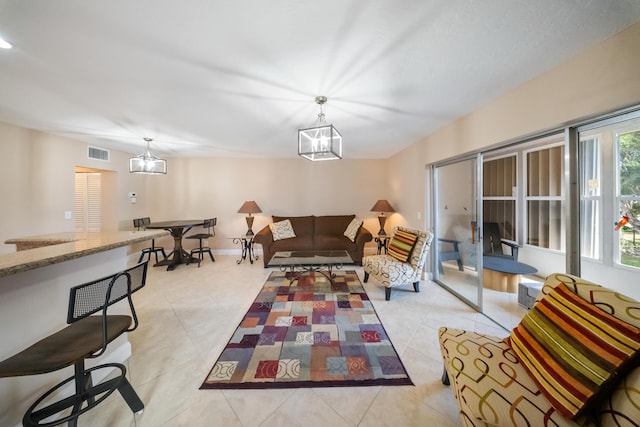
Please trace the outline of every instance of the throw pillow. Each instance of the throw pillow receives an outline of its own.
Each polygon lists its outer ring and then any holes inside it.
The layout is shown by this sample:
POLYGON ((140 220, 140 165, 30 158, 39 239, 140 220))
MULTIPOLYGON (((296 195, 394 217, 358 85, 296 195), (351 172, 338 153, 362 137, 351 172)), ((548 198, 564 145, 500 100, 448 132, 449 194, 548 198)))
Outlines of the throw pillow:
POLYGON ((274 242, 275 241, 290 238, 296 237, 295 233, 290 220, 286 219, 287 220, 280 221, 275 223, 269 224, 273 237, 274 242))
POLYGON ((640 345, 640 329, 605 312, 574 293, 565 284, 559 284, 530 310, 517 327, 512 330, 509 341, 519 360, 554 408, 566 417, 574 419, 596 407, 600 401, 615 385, 615 379, 622 376, 637 363, 640 345))
POLYGON ((363 222, 364 221, 356 217, 350 223, 346 229, 343 235, 350 239, 350 241, 355 242, 355 237, 363 222))
POLYGON ((389 255, 401 262, 407 262, 410 256, 417 239, 417 235, 413 233, 397 229, 388 246, 387 253, 389 255))

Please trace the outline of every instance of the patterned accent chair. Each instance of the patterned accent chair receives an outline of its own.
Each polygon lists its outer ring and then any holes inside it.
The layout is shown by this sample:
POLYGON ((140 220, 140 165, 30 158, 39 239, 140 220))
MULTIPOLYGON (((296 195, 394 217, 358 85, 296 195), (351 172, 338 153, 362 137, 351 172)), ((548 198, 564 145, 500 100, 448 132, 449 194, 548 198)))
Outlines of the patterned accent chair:
MULTIPOLYGON (((591 411, 591 416, 579 415, 573 420, 563 416, 541 392, 516 355, 506 339, 442 326, 439 330, 439 340, 445 368, 441 382, 451 386, 460 411, 461 425, 470 426, 640 426, 640 367, 636 364, 591 411)), ((536 303, 546 296, 552 289, 562 283, 571 291, 589 303, 629 324, 640 327, 640 302, 598 285, 568 274, 555 273, 547 277, 536 303)))
POLYGON ((364 273, 364 282, 368 281, 370 274, 385 286, 385 300, 390 300, 391 292, 391 288, 406 285, 412 283, 414 288, 415 292, 419 292, 419 283, 422 273, 429 251, 433 237, 433 233, 405 227, 395 227, 392 234, 390 241, 391 242, 397 230, 413 233, 417 235, 417 239, 409 257, 408 262, 404 263, 387 254, 376 255, 363 257, 362 262, 364 273))

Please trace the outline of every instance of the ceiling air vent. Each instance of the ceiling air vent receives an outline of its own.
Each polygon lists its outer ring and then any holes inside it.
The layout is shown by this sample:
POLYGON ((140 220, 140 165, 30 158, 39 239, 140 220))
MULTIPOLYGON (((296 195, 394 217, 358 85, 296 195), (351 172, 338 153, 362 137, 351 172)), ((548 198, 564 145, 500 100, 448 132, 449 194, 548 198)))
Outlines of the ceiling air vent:
POLYGON ((108 150, 90 146, 88 146, 88 158, 91 159, 109 162, 110 160, 110 151, 108 150))

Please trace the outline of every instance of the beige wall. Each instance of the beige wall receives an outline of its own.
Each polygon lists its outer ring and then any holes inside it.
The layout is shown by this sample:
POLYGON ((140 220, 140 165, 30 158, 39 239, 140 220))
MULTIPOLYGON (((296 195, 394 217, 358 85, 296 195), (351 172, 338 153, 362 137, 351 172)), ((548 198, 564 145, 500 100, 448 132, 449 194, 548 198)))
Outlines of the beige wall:
MULTIPOLYGON (((583 118, 611 111, 640 103, 640 22, 619 34, 583 52, 556 68, 532 80, 468 115, 444 127, 389 159, 390 184, 402 216, 411 224, 430 226, 429 211, 425 212, 428 221, 421 223, 416 219, 416 211, 430 203, 430 188, 425 185, 425 168, 438 161, 476 151, 583 118)), ((455 192, 455 182, 451 189, 455 192)))
POLYGON ((640 103, 640 27, 640 23, 576 56, 555 69, 528 82, 480 109, 446 126, 423 140, 424 162, 429 163, 555 127, 583 118, 640 103))
POLYGON ((379 198, 388 198, 393 206, 394 200, 389 189, 385 160, 348 160, 321 162, 313 162, 303 159, 268 159, 190 158, 169 158, 169 172, 166 176, 149 178, 147 194, 142 193, 139 198, 145 200, 154 216, 153 220, 167 220, 179 218, 202 218, 214 216, 218 218, 217 237, 210 242, 214 249, 236 248, 228 238, 243 235, 246 231, 245 214, 236 213, 245 200, 255 200, 263 212, 257 215, 252 229, 257 232, 271 221, 271 215, 303 215, 356 214, 365 220, 365 225, 372 233, 378 230, 376 214, 368 211, 379 198))
MULTIPOLYGON (((76 165, 105 170, 103 181, 108 193, 103 200, 109 228, 130 229, 134 217, 149 216, 155 221, 177 219, 198 219, 213 216, 218 217, 217 237, 210 242, 214 250, 239 249, 227 238, 246 233, 245 215, 236 213, 245 200, 255 199, 264 212, 257 215, 253 228, 256 232, 269 222, 271 215, 356 214, 365 219, 365 226, 374 232, 378 229, 376 214, 369 211, 377 199, 386 198, 394 205, 394 199, 387 180, 386 160, 349 160, 313 163, 303 159, 270 159, 170 158, 166 177, 128 174, 128 154, 111 150, 111 163, 86 159, 86 143, 0 123, 0 177, 3 183, 0 195, 3 205, 0 215, 0 243, 10 238, 74 230, 73 221, 64 219, 64 212, 74 210, 74 175, 76 165), (128 197, 130 191, 137 192, 137 204, 132 204, 128 197)), ((14 252, 16 246, 0 244, 0 253, 14 252)), ((170 248, 174 245, 168 236, 158 243, 170 248)), ((185 247, 192 247, 195 243, 187 240, 185 247)))
POLYGON ((111 150, 111 163, 87 159, 87 144, 45 133, 7 124, 0 123, 0 199, 2 203, 0 210, 0 254, 15 251, 15 245, 5 245, 4 241, 11 238, 75 230, 73 220, 65 219, 64 212, 74 210, 75 167, 80 166, 108 171, 105 175, 104 183, 108 193, 104 200, 105 228, 113 229, 131 227, 131 218, 145 215, 148 209, 142 204, 131 205, 127 196, 128 191, 143 191, 147 177, 128 174, 128 154, 111 150))

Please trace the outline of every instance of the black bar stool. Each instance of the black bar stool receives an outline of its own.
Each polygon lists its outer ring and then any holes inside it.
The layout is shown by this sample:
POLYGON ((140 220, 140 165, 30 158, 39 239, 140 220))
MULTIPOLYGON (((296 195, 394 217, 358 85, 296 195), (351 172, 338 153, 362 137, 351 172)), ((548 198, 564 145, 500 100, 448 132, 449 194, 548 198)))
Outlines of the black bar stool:
POLYGON ((109 363, 85 369, 85 359, 99 357, 106 351, 107 345, 123 333, 132 331, 137 328, 138 322, 131 295, 138 290, 145 286, 148 261, 121 272, 71 288, 67 320, 68 326, 38 342, 0 363, 0 377, 12 377, 42 374, 56 371, 73 365, 75 374, 47 391, 29 407, 22 420, 24 427, 43 426, 54 426, 66 423, 70 426, 76 427, 78 417, 97 406, 117 389, 133 413, 142 413, 144 405, 127 379, 125 366, 119 363, 109 363), (43 407, 39 407, 60 389, 71 382, 75 382, 75 394, 60 399, 43 407), (107 307, 127 299, 131 315, 107 315, 107 307), (116 375, 109 374, 106 380, 93 386, 92 372, 107 368, 116 370, 116 375))
MULTIPOLYGON (((138 262, 139 263, 142 261, 145 255, 148 255, 148 260, 151 261, 151 254, 155 254, 156 263, 159 263, 158 256, 158 252, 162 253, 164 259, 166 258, 166 254, 164 248, 155 246, 155 238, 150 241, 152 242, 151 247, 146 248, 142 249, 138 262)), ((149 217, 145 217, 143 218, 133 219, 133 223, 134 227, 138 230, 144 229, 151 222, 149 217)))

